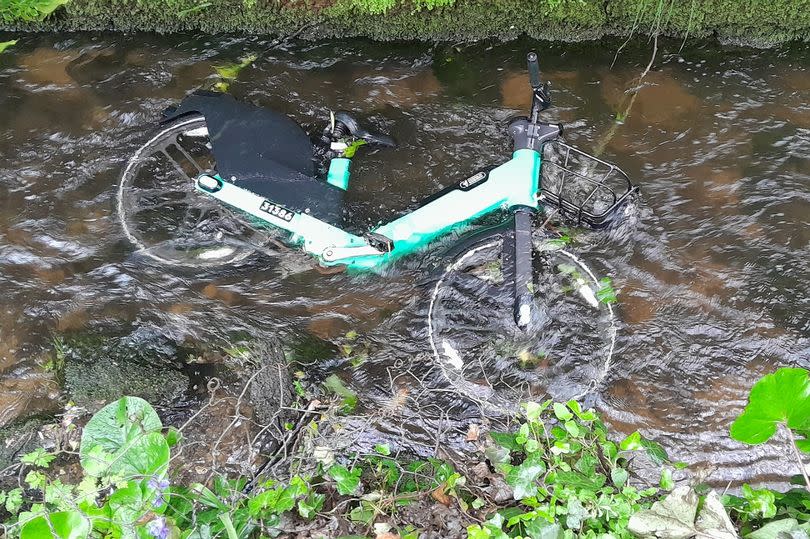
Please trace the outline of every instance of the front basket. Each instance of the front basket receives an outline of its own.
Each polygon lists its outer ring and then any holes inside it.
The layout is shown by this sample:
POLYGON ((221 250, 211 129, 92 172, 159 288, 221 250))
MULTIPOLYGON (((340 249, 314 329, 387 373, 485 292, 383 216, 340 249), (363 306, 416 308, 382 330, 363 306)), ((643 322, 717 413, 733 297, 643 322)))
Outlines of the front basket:
POLYGON ((601 227, 609 223, 626 200, 637 188, 630 181, 626 174, 617 167, 555 139, 544 144, 543 149, 540 188, 540 201, 556 206, 564 218, 575 220, 577 225, 586 224, 593 227, 601 227))

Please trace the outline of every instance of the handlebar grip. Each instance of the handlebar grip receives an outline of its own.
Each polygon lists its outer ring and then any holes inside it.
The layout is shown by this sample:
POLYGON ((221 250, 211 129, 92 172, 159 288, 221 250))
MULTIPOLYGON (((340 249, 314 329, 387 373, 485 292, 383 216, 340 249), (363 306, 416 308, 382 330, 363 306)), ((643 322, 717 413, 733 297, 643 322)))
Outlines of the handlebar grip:
POLYGON ((533 51, 527 54, 527 59, 530 83, 533 88, 540 88, 542 85, 540 78, 540 72, 538 58, 537 54, 533 51))

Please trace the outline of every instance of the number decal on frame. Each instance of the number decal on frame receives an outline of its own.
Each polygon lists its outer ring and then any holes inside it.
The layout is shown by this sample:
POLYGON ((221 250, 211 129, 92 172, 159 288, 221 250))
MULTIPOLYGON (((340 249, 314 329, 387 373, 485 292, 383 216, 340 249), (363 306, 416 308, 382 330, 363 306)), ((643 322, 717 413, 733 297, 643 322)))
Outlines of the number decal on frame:
POLYGON ((294 215, 292 211, 287 209, 282 206, 273 203, 268 200, 264 200, 260 206, 260 210, 273 216, 283 220, 287 222, 291 221, 294 215))

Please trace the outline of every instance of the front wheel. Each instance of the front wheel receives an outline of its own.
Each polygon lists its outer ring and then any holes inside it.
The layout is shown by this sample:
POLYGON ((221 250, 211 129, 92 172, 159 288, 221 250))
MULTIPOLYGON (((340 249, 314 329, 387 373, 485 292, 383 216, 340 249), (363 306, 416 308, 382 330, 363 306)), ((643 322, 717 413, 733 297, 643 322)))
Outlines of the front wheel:
POLYGON ((514 314, 515 294, 508 256, 511 240, 509 230, 502 230, 481 238, 452 258, 432 288, 427 318, 428 333, 432 354, 443 374, 463 397, 504 410, 512 410, 521 401, 548 398, 563 400, 582 397, 600 383, 609 368, 615 345, 617 328, 606 282, 600 281, 591 269, 560 240, 533 233, 531 275, 526 287, 532 306, 532 316, 525 328, 517 327, 514 314))

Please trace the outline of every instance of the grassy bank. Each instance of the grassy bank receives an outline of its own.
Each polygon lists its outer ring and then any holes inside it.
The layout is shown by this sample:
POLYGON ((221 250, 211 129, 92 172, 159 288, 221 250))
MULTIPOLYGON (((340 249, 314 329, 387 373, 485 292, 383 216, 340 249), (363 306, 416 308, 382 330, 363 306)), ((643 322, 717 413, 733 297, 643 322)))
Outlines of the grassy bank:
POLYGON ((792 40, 810 41, 810 8, 806 0, 537 0, 70 0, 46 17, 31 16, 31 4, 51 8, 65 0, 5 0, 0 7, 0 28, 7 30, 59 31, 76 30, 243 32, 256 33, 289 34, 304 26, 308 37, 360 36, 383 40, 406 39, 464 41, 493 37, 510 38, 525 34, 535 38, 572 41, 595 38, 606 35, 655 34, 685 37, 716 37, 723 41, 761 45, 769 45, 792 40))

